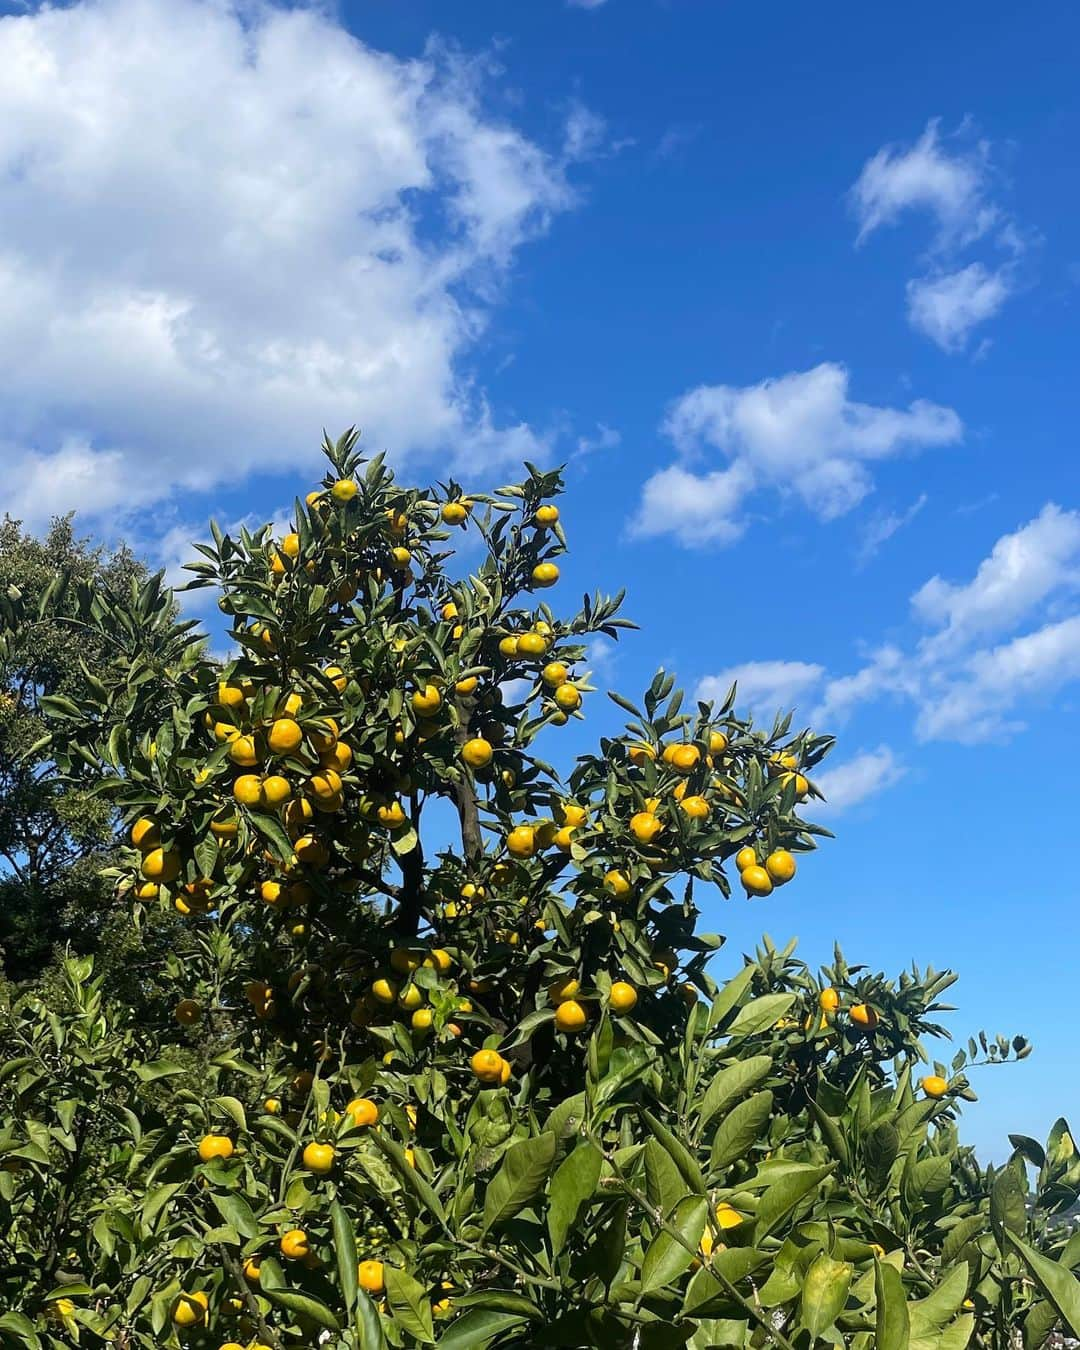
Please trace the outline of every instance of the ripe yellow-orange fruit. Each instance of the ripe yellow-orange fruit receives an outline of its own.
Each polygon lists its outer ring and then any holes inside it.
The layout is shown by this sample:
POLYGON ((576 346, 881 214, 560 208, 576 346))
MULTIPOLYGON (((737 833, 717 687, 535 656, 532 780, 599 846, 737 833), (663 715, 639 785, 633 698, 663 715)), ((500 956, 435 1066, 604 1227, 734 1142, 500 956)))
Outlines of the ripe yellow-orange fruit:
POLYGON ((739 850, 735 856, 735 861, 737 869, 741 872, 758 865, 758 861, 756 851, 751 847, 745 846, 739 850))
POLYGON ((317 753, 321 755, 330 751, 338 743, 339 729, 337 722, 331 717, 324 717, 309 729, 309 737, 317 753))
POLYGON ((391 562, 396 569, 404 571, 409 568, 412 562, 412 554, 409 549, 403 546, 398 546, 391 549, 390 554, 391 562))
POLYGON ((135 893, 137 898, 141 900, 149 900, 156 899, 159 894, 159 889, 158 885, 152 882, 144 882, 137 887, 135 893))
POLYGON ((554 688, 564 684, 569 677, 569 670, 562 662, 552 661, 545 665, 541 673, 542 680, 550 687, 554 688))
POLYGON ((579 1032, 587 1025, 588 1019, 585 1008, 573 998, 558 1004, 555 1014, 555 1023, 558 1030, 568 1034, 579 1032))
POLYGON ((140 870, 146 880, 166 884, 175 880, 179 873, 180 861, 175 852, 157 847, 146 853, 142 861, 140 870))
POLYGON ((275 880, 269 879, 262 882, 260 886, 260 898, 270 907, 276 909, 286 908, 287 902, 287 895, 285 885, 275 880))
POLYGON ((156 821, 150 817, 140 817, 133 825, 131 831, 131 841, 134 846, 144 853, 157 847, 160 843, 160 829, 156 821))
POLYGON ((187 1328, 200 1325, 205 1321, 209 1304, 208 1295, 202 1291, 196 1291, 192 1293, 182 1292, 178 1295, 173 1312, 173 1321, 176 1326, 182 1328, 187 1328))
POLYGON ((249 735, 238 735, 229 742, 229 756, 233 763, 242 767, 250 767, 256 765, 258 761, 254 738, 249 735))
POLYGON ((301 1260, 307 1257, 311 1250, 308 1237, 305 1231, 300 1229, 295 1229, 287 1231, 281 1238, 279 1244, 282 1255, 289 1260, 301 1260))
POLYGON ((630 892, 631 884, 625 873, 617 869, 611 869, 604 876, 604 887, 616 898, 622 898, 630 892))
POLYGON ((272 807, 280 805, 289 800, 292 794, 292 789, 288 780, 281 775, 274 774, 266 777, 262 780, 262 797, 265 804, 272 807))
POLYGON ((781 885, 791 880, 796 872, 796 863, 792 854, 787 849, 778 849, 770 853, 765 862, 765 868, 774 885, 781 885))
POLYGON ((336 745, 321 755, 320 760, 322 767, 335 771, 339 774, 347 772, 353 760, 353 751, 351 746, 339 740, 336 745))
POLYGON ((448 601, 443 606, 440 612, 443 620, 449 622, 459 616, 459 611, 456 603, 452 601, 448 601))
POLYGON ((174 1015, 177 1022, 184 1026, 193 1026, 200 1020, 202 1012, 201 1005, 194 999, 186 998, 179 1001, 174 1010, 174 1015))
POLYGON ((535 517, 535 521, 539 525, 547 527, 557 522, 559 518, 559 509, 555 505, 549 504, 538 507, 535 517))
POLYGON ((795 784, 795 793, 797 800, 803 800, 808 795, 809 789, 809 785, 808 781, 802 774, 787 772, 782 775, 781 782, 785 788, 793 779, 795 784))
POLYGON ((499 640, 498 649, 501 655, 508 658, 516 656, 518 648, 518 637, 513 635, 508 635, 499 640))
POLYGON ((682 772, 690 772, 700 763, 701 753, 698 747, 692 743, 681 743, 669 747, 669 752, 665 752, 665 757, 671 766, 682 772))
POLYGON ((517 640, 517 651, 518 655, 537 656, 545 654, 548 648, 548 641, 543 635, 534 631, 522 634, 517 640))
POLYGON ((237 836, 239 828, 238 822, 235 816, 220 815, 211 820, 209 828, 216 838, 223 840, 233 839, 237 836))
POLYGON ((381 976, 373 982, 370 988, 371 995, 380 1003, 388 1005, 392 1004, 396 1001, 398 990, 396 983, 381 976))
POLYGON ((257 774, 243 774, 238 776, 233 785, 233 795, 236 802, 241 805, 251 807, 256 807, 264 804, 264 789, 263 782, 257 774))
POLYGON ((416 984, 408 984, 399 994, 396 1001, 399 1007, 407 1011, 411 1011, 421 1006, 423 1002, 423 993, 416 984))
POLYGON ((456 526, 463 523, 468 517, 471 504, 462 499, 447 503, 442 507, 441 518, 445 524, 456 526))
POLYGON ((638 1000, 638 995, 634 986, 625 981, 617 981, 612 984, 609 995, 609 1002, 612 1009, 617 1013, 623 1014, 633 1009, 638 1000))
POLYGON ((305 835, 295 841, 294 850, 298 860, 306 865, 316 869, 325 866, 329 859, 329 852, 325 844, 313 835, 305 835))
POLYGON ((716 1220, 721 1229, 729 1229, 739 1226, 743 1221, 743 1216, 727 1202, 720 1202, 716 1210, 716 1220))
POLYGON ((531 576, 533 585, 538 588, 549 588, 557 583, 560 574, 557 565, 551 562, 543 562, 538 564, 533 568, 531 576))
POLYGON ((411 697, 411 705, 414 712, 420 717, 431 717, 438 711, 442 703, 442 696, 440 690, 433 684, 427 683, 422 690, 415 691, 411 697))
POLYGON ((558 809, 563 825, 575 828, 584 824, 587 819, 587 809, 579 804, 571 802, 564 802, 559 805, 558 809))
POLYGON ((388 828, 398 828, 405 822, 405 812, 400 802, 393 801, 389 803, 379 806, 376 813, 379 823, 388 828))
POLYGON ((303 1166, 315 1174, 326 1174, 332 1170, 335 1158, 335 1150, 331 1145, 316 1142, 312 1142, 305 1146, 302 1155, 303 1166))
POLYGON ((741 883, 749 896, 762 897, 769 895, 773 889, 773 883, 766 869, 758 865, 754 865, 745 869, 741 874, 741 883))
POLYGON ((683 796, 680 802, 680 807, 692 820, 703 820, 709 816, 711 809, 709 804, 705 798, 698 795, 688 796, 683 796))
POLYGON ((269 1114, 274 1115, 280 1114, 282 1109, 282 1104, 279 1098, 273 1097, 268 1097, 263 1104, 264 1111, 269 1114))
POLYGON ((455 693, 462 697, 466 697, 474 693, 478 686, 479 682, 478 677, 474 676, 469 676, 456 681, 455 686, 455 693))
POLYGON ((198 1152, 201 1161, 206 1162, 219 1158, 225 1160, 231 1158, 234 1152, 234 1143, 227 1135, 207 1134, 199 1141, 198 1152))
POLYGON ((267 740, 268 746, 271 752, 276 755, 284 755, 291 754, 302 744, 303 733, 299 724, 292 717, 281 717, 274 721, 269 730, 267 740))
POLYGON ((433 968, 439 972, 444 973, 448 972, 452 965, 452 959, 449 953, 443 949, 432 949, 428 957, 424 960, 424 965, 433 968))
POLYGON ((525 825, 519 825, 510 831, 507 837, 507 848, 511 855, 518 858, 529 858, 533 856, 537 847, 536 831, 534 827, 525 825))
POLYGON ((710 733, 708 745, 710 754, 717 755, 724 753, 728 747, 728 737, 722 732, 714 731, 710 733))
POLYGON ((929 1075, 922 1078, 921 1087, 926 1096, 933 1099, 938 1099, 944 1096, 948 1090, 948 1083, 943 1077, 936 1075, 929 1075))
POLYGON ((835 1013, 839 1007, 840 999, 837 990, 831 987, 827 987, 821 990, 818 999, 819 1008, 823 1013, 830 1014, 835 1013))
POLYGON ((482 1049, 475 1052, 470 1059, 470 1066, 473 1073, 478 1080, 485 1083, 492 1083, 497 1082, 501 1074, 503 1059, 496 1051, 489 1049, 482 1049))
POLYGON ((413 1030, 420 1032, 430 1030, 434 1020, 434 1014, 432 1009, 422 1007, 417 1009, 412 1013, 410 1024, 413 1030))
POLYGON ((407 975, 419 968, 423 961, 423 954, 420 949, 401 947, 393 950, 390 956, 390 964, 392 969, 399 974, 407 975))
POLYGON ((361 1097, 352 1099, 346 1106, 345 1111, 350 1117, 354 1127, 365 1128, 375 1125, 379 1118, 379 1109, 376 1103, 369 1099, 361 1097))
POLYGON ((642 767, 648 762, 656 759, 656 751, 652 746, 643 742, 631 744, 628 748, 627 753, 632 763, 638 767, 642 767))
POLYGON ((630 821, 630 830, 639 843, 648 844, 663 828, 663 824, 652 811, 642 811, 634 814, 630 821))
POLYGON ((483 768, 490 764, 493 756, 493 748, 490 742, 482 737, 473 737, 466 741, 461 750, 461 757, 465 763, 474 769, 483 768))
POLYGON ((320 772, 313 775, 309 780, 308 785, 312 796, 319 802, 329 802, 340 798, 342 790, 342 779, 336 770, 332 768, 323 768, 320 772))
POLYGON ((572 846, 574 829, 567 825, 557 830, 553 838, 553 843, 561 850, 565 852, 570 852, 572 846))
POLYGON ((558 686, 553 693, 553 698, 558 708, 565 712, 577 711, 582 705, 582 697, 578 689, 570 683, 565 683, 558 686))
POLYGON ((866 1004, 854 1004, 850 1010, 850 1018, 856 1025, 872 1031, 878 1024, 878 1016, 875 1010, 866 1004))
POLYGON ((357 1278, 359 1286, 366 1292, 370 1294, 381 1294, 384 1290, 385 1284, 383 1263, 378 1260, 366 1260, 358 1264, 357 1278))
POLYGON ((354 480, 345 478, 337 480, 330 489, 331 495, 338 504, 346 504, 354 498, 358 490, 358 485, 354 480))
POLYGON ((222 681, 218 683, 217 701, 220 706, 232 709, 240 708, 245 703, 245 693, 241 686, 222 681))
POLYGON ((558 979, 548 986, 548 991, 551 1001, 556 1004, 572 999, 580 992, 580 981, 574 975, 567 975, 558 979))

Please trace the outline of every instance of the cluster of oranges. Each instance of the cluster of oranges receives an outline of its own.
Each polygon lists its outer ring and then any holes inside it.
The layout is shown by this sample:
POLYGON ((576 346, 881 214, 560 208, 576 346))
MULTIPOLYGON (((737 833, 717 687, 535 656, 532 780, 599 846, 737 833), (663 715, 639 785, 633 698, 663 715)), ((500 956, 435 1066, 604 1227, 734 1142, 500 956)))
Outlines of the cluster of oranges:
POLYGON ((793 878, 796 872, 796 862, 791 852, 785 849, 776 849, 769 853, 762 864, 754 847, 744 846, 735 856, 735 862, 740 874, 740 880, 749 897, 763 897, 769 895, 775 887, 785 884, 793 878))

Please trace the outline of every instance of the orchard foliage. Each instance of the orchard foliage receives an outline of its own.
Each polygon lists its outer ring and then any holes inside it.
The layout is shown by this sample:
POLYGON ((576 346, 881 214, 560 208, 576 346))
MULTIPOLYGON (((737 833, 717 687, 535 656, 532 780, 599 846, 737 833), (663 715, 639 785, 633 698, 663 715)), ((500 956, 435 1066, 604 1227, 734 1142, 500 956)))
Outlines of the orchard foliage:
POLYGON ((325 448, 330 468, 281 538, 267 528, 202 544, 193 586, 215 588, 236 652, 223 664, 204 655, 156 578, 126 594, 101 586, 82 595, 79 621, 116 644, 93 684, 49 703, 49 760, 111 805, 128 841, 108 874, 139 930, 182 919, 173 951, 147 960, 139 1011, 114 998, 89 959, 70 958, 51 992, 7 990, 0 1020, 0 1342, 228 1347, 615 1347, 842 1346, 921 1350, 1043 1344, 1057 1327, 1080 1332, 1080 1244, 1067 1220, 1080 1188, 1080 1161, 1064 1121, 1043 1146, 1021 1136, 1002 1170, 982 1169, 956 1133, 971 1066, 1024 1058, 1026 1041, 979 1038, 945 1062, 930 1058, 952 974, 914 969, 895 980, 844 961, 814 972, 768 940, 739 964, 716 957, 722 938, 699 930, 698 898, 795 884, 825 831, 808 820, 829 738, 736 718, 732 702, 688 706, 662 671, 637 704, 613 695, 630 723, 562 775, 537 752, 589 709, 588 640, 626 628, 618 600, 589 595, 571 618, 547 603, 566 541, 556 503, 561 477, 530 468, 524 483, 465 498, 455 482, 424 492, 399 487, 380 458, 363 461, 353 432, 325 448))

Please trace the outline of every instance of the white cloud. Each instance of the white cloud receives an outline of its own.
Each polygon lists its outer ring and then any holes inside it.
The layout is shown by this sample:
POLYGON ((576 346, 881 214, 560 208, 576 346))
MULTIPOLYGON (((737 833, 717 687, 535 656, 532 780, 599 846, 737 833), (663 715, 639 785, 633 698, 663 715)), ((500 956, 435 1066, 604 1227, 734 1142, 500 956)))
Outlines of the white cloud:
POLYGON ((794 372, 750 386, 700 386, 677 399, 663 426, 684 461, 656 473, 645 483, 641 506, 631 531, 639 535, 672 534, 687 544, 732 542, 746 526, 741 510, 754 488, 795 494, 818 518, 829 521, 849 511, 874 488, 868 464, 908 451, 957 442, 963 433, 962 422, 954 410, 920 399, 903 409, 864 404, 849 398, 849 373, 842 364, 824 363, 805 372, 794 372), (730 467, 702 473, 684 465, 714 451, 731 461, 730 467))
POLYGON ((1080 615, 1076 615, 1001 645, 978 652, 929 693, 921 707, 916 729, 922 739, 945 739, 971 743, 1006 737, 1024 728, 1023 720, 1008 716, 1019 702, 1047 695, 1080 678, 1080 615))
POLYGON ((904 512, 876 513, 862 529, 860 541, 856 556, 859 566, 865 566, 880 550, 882 546, 900 530, 906 527, 921 511, 928 501, 927 493, 922 493, 904 512))
MULTIPOLYGON (((851 759, 817 775, 814 782, 827 798, 824 808, 839 811, 855 806, 898 782, 908 772, 889 746, 882 744, 872 751, 862 752, 851 759)), ((824 809, 819 802, 818 811, 824 809)))
POLYGON ((725 698, 732 684, 737 683, 736 707, 740 710, 752 710, 758 717, 771 718, 777 710, 786 711, 798 705, 803 698, 818 687, 825 675, 825 668, 813 663, 786 660, 754 661, 730 667, 716 674, 703 677, 694 693, 697 699, 719 703, 725 698))
POLYGON ((590 436, 584 435, 578 437, 575 454, 575 458, 585 457, 595 452, 617 448, 621 443, 622 439, 620 431, 598 422, 595 434, 590 436))
MULTIPOLYGON (((250 473, 316 463, 319 432, 361 421, 374 445, 403 455, 466 447, 490 459, 544 451, 530 426, 499 426, 461 365, 484 326, 516 249, 575 201, 566 177, 567 151, 552 155, 486 110, 492 69, 433 48, 422 60, 400 60, 365 46, 320 10, 225 0, 83 0, 0 21, 0 380, 8 509, 35 524, 72 505, 99 515, 164 499, 177 487, 200 490, 250 473)), ((595 139, 596 121, 575 107, 566 131, 569 154, 582 154, 595 139)))
POLYGON ((576 8, 587 10, 597 9, 607 2, 605 0, 566 0, 567 7, 576 8))
POLYGON ((827 679, 812 719, 816 726, 832 727, 843 722, 858 706, 888 697, 905 699, 915 708, 915 732, 920 739, 971 743, 1007 737, 1025 725, 1015 710, 1029 699, 1046 697, 1080 677, 1080 614, 1059 615, 1080 587, 1080 514, 1049 503, 1035 519, 998 541, 967 584, 950 583, 935 575, 912 596, 913 615, 934 629, 908 651, 894 644, 881 647, 854 674, 827 679), (1030 630, 1006 641, 1001 640, 1022 625, 1030 630))
POLYGON ((909 147, 885 146, 867 161, 849 195, 859 225, 858 242, 862 243, 876 228, 892 224, 908 210, 921 209, 930 212, 937 221, 939 247, 953 247, 968 243, 984 234, 999 218, 998 209, 987 200, 988 146, 981 142, 971 149, 943 147, 939 133, 939 119, 931 120, 919 140, 909 147))
POLYGON ((1051 502, 1028 524, 998 540, 969 583, 958 586, 935 574, 910 599, 915 614, 923 621, 940 629, 923 644, 929 655, 935 657, 978 636, 1004 633, 1023 620, 1037 604, 1058 591, 1075 589, 1080 583, 1080 511, 1065 511, 1051 502))
POLYGON ((962 351, 972 328, 994 316, 1011 293, 1011 278, 1007 266, 990 270, 979 261, 955 271, 911 280, 907 284, 908 318, 912 326, 926 335, 946 352, 962 351))

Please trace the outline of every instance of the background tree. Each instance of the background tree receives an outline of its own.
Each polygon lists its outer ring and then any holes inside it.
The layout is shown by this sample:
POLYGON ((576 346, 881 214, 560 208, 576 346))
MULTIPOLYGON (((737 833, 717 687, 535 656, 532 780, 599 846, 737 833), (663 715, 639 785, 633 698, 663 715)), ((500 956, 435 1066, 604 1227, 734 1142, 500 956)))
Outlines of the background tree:
MULTIPOLYGON (((0 628, 0 969, 16 982, 41 974, 58 946, 85 953, 104 951, 103 965, 125 967, 130 911, 116 905, 113 884, 101 873, 110 860, 115 838, 116 814, 108 802, 88 791, 96 777, 88 765, 83 773, 61 775, 43 748, 35 751, 46 732, 45 701, 54 698, 81 700, 97 687, 125 646, 122 634, 108 634, 75 618, 81 601, 91 592, 127 597, 148 583, 149 571, 125 546, 109 554, 74 535, 71 515, 55 519, 46 535, 39 540, 7 516, 0 525, 0 603, 5 621, 0 628)), ((168 622, 176 621, 176 608, 169 603, 168 622)))

